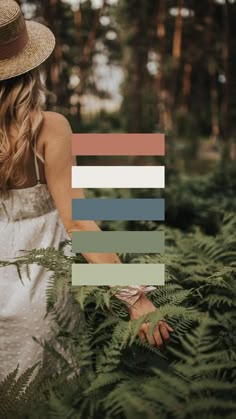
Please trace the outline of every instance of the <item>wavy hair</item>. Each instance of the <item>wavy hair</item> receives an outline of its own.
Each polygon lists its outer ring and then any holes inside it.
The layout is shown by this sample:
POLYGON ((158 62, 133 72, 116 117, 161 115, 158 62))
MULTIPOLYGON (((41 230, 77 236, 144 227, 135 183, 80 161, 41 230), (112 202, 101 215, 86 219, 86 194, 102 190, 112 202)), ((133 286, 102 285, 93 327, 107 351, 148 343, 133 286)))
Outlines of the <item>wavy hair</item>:
POLYGON ((49 93, 40 76, 40 71, 38 67, 22 75, 6 80, 0 81, 0 192, 7 192, 11 183, 20 187, 26 180, 26 161, 30 147, 31 147, 42 162, 43 160, 34 147, 35 143, 34 141, 37 137, 43 122, 43 98, 49 93), (12 135, 12 128, 15 128, 16 134, 12 135))

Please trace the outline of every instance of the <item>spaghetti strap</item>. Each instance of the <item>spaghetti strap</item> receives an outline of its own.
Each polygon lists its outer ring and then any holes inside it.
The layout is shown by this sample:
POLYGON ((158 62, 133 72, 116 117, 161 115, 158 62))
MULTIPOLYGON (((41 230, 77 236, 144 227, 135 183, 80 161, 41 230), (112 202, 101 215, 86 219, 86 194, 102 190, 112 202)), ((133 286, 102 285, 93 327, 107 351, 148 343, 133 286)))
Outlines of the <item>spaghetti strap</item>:
POLYGON ((36 153, 36 141, 35 139, 34 146, 34 158, 35 168, 37 180, 37 184, 40 184, 41 183, 40 178, 39 168, 38 165, 36 153))

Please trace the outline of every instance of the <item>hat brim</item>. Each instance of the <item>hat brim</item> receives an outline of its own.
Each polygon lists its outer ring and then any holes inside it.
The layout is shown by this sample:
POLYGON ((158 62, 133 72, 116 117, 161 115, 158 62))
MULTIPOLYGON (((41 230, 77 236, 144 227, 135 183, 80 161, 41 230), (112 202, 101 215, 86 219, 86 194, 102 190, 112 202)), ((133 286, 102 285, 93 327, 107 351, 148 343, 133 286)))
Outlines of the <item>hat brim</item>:
POLYGON ((37 67, 45 61, 51 54, 55 46, 55 38, 52 32, 44 25, 34 21, 26 21, 27 30, 29 38, 28 42, 24 49, 18 54, 10 58, 0 61, 0 80, 5 80, 25 73, 37 67))

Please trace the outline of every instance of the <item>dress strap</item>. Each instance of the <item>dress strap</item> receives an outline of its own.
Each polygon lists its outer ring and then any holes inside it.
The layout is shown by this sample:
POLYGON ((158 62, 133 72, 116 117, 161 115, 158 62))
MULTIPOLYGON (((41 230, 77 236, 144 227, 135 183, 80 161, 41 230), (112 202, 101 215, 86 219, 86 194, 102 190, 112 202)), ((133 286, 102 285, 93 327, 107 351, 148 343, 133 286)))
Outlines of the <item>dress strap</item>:
POLYGON ((40 178, 39 168, 38 165, 36 153, 36 141, 35 139, 34 146, 34 158, 35 168, 37 180, 37 184, 40 184, 41 183, 40 178))

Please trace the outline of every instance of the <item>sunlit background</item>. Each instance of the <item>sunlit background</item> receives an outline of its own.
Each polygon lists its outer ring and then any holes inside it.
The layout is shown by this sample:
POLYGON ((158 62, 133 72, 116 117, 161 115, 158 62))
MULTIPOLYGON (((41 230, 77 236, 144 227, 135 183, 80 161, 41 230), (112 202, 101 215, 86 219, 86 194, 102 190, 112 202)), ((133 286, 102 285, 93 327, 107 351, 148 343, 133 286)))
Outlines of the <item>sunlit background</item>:
POLYGON ((204 0, 200 2, 195 0, 154 0, 150 1, 126 0, 51 0, 47 2, 41 1, 19 0, 26 19, 35 19, 49 26, 56 36, 57 43, 53 57, 46 63, 46 76, 49 89, 55 93, 55 97, 47 99, 47 107, 62 113, 69 118, 75 132, 165 132, 167 139, 168 155, 179 164, 181 170, 192 170, 194 165, 190 163, 189 156, 198 162, 196 171, 203 171, 221 158, 235 158, 235 83, 233 79, 236 70, 235 49, 235 27, 236 9, 235 0, 204 0), (209 162, 203 165, 202 161, 209 162))

